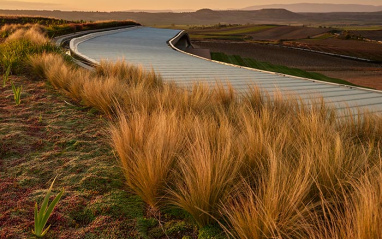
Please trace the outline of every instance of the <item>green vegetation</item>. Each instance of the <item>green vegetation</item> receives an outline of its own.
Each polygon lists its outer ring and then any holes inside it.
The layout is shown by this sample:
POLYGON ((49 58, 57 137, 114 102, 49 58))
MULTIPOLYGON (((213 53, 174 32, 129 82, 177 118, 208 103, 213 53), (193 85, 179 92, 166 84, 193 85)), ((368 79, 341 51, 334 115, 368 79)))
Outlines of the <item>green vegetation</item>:
MULTIPOLYGON (((58 25, 71 23, 75 23, 76 21, 69 21, 61 19, 51 18, 47 17, 29 16, 0 16, 0 27, 6 24, 10 24, 14 25, 18 24, 21 25, 32 24, 36 24, 45 26, 54 25, 58 25)), ((77 21, 79 22, 81 22, 82 21, 77 21)))
POLYGON ((11 73, 11 64, 8 64, 8 66, 5 66, 6 69, 4 73, 3 74, 3 87, 5 87, 7 82, 8 82, 10 73, 11 73))
POLYGON ((25 72, 28 66, 28 56, 35 54, 40 54, 44 52, 60 52, 61 50, 49 43, 48 39, 44 36, 42 27, 37 25, 29 26, 31 25, 23 26, 19 25, 15 26, 7 25, 0 29, 0 32, 8 32, 12 34, 6 38, 5 42, 0 45, 0 53, 1 51, 0 60, 1 65, 0 68, 5 73, 9 67, 11 68, 13 73, 18 74, 25 72))
POLYGON ((20 28, 26 28, 39 27, 41 31, 45 32, 48 37, 53 37, 63 35, 80 31, 91 30, 113 27, 130 26, 139 24, 135 22, 130 20, 120 21, 97 21, 87 22, 82 20, 78 21, 69 21, 58 19, 53 18, 31 17, 5 17, 0 16, 0 21, 2 18, 3 22, 0 22, 0 36, 5 38, 14 33, 14 31, 20 28))
POLYGON ((12 82, 12 89, 14 96, 15 104, 18 105, 21 103, 21 98, 22 86, 18 87, 16 87, 12 82))
POLYGON ((105 28, 118 27, 125 26, 140 25, 135 22, 126 20, 128 21, 107 21, 85 22, 75 23, 56 25, 51 25, 47 27, 46 26, 47 35, 50 37, 54 37, 71 33, 80 31, 93 30, 105 28))
POLYGON ((243 58, 237 55, 228 55, 221 53, 212 52, 210 57, 214 60, 233 64, 257 69, 267 71, 275 72, 283 74, 301 77, 312 79, 329 82, 347 85, 351 85, 356 86, 349 82, 342 80, 328 77, 319 73, 309 72, 299 69, 295 68, 291 68, 284 66, 269 64, 271 63, 257 61, 251 58, 243 58))
POLYGON ((311 40, 309 41, 316 40, 323 40, 331 38, 335 37, 334 36, 334 35, 330 33, 323 33, 325 34, 321 34, 317 36, 315 36, 304 40, 311 40))
POLYGON ((183 30, 187 30, 193 27, 192 25, 179 25, 175 24, 167 25, 169 24, 165 25, 162 25, 155 24, 151 25, 147 25, 149 26, 157 28, 170 29, 174 29, 179 30, 179 29, 183 30))
POLYGON ((251 38, 249 34, 277 27, 277 25, 229 25, 217 24, 219 25, 208 26, 190 27, 189 29, 190 37, 193 39, 204 39, 233 40, 239 41, 250 40, 251 38))
POLYGON ((55 178, 52 183, 46 194, 46 195, 42 203, 40 210, 38 210, 38 207, 37 202, 35 203, 34 218, 34 230, 32 230, 32 232, 35 236, 39 237, 43 237, 48 231, 51 225, 50 225, 45 229, 44 229, 48 220, 52 213, 55 207, 61 198, 64 192, 64 189, 56 196, 50 204, 48 204, 52 189, 53 189, 53 185, 56 179, 57 178, 55 178))
POLYGON ((215 39, 224 40, 244 41, 244 40, 248 39, 248 37, 243 35, 225 35, 203 34, 190 34, 190 36, 192 39, 199 40, 207 39, 211 40, 215 39))
POLYGON ((225 28, 224 31, 213 33, 216 35, 230 35, 245 34, 252 33, 273 28, 278 26, 274 25, 256 25, 254 26, 250 26, 238 28, 236 27, 229 28, 225 28))
MULTIPOLYGON (((9 106, 0 117, 4 123, 0 129, 0 200, 4 206, 0 208, 0 237, 29 237, 31 220, 28 216, 33 210, 33 202, 41 200, 46 194, 40 190, 53 175, 63 175, 59 185, 66 190, 59 207, 50 217, 51 227, 45 236, 52 238, 253 238, 375 238, 382 234, 382 154, 382 116, 361 112, 362 117, 349 112, 339 119, 338 112, 318 100, 305 105, 296 98, 283 96, 277 93, 270 95, 253 86, 245 96, 239 96, 232 87, 219 84, 213 87, 197 84, 188 90, 166 83, 154 72, 130 65, 122 61, 116 63, 102 62, 93 72, 80 68, 65 60, 63 55, 54 51, 29 55, 25 66, 29 77, 48 80, 46 84, 25 77, 12 75, 10 80, 21 82, 25 92, 22 108, 9 106), (53 89, 57 90, 64 95, 53 94, 53 89)), ((1 88, 1 103, 10 104, 7 89, 1 88)))

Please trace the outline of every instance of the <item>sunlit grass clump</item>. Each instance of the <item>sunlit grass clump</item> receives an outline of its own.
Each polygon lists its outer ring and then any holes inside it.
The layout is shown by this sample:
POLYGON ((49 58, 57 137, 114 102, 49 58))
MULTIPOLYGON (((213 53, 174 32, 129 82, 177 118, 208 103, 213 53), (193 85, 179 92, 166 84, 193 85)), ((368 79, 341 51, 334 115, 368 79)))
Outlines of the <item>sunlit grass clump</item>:
POLYGON ((6 36, 4 43, 0 44, 0 71, 4 72, 20 74, 19 73, 27 72, 29 67, 28 60, 28 56, 35 54, 40 54, 44 52, 60 52, 60 50, 53 45, 45 35, 42 29, 39 25, 5 25, 1 28, 0 33, 5 34, 6 36))

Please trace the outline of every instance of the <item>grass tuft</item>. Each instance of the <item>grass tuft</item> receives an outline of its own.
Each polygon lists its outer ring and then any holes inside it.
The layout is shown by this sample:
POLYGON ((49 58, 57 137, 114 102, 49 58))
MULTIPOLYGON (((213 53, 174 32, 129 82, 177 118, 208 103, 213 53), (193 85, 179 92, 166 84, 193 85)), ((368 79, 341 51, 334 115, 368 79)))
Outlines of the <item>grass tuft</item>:
POLYGON ((182 151, 183 145, 181 127, 177 123, 176 112, 170 114, 163 112, 157 112, 152 115, 136 113, 130 116, 126 116, 120 113, 118 120, 115 125, 112 125, 110 130, 112 143, 119 156, 128 186, 146 202, 150 205, 153 210, 157 210, 165 194, 166 185, 170 179, 170 173, 174 165, 176 159, 182 151))

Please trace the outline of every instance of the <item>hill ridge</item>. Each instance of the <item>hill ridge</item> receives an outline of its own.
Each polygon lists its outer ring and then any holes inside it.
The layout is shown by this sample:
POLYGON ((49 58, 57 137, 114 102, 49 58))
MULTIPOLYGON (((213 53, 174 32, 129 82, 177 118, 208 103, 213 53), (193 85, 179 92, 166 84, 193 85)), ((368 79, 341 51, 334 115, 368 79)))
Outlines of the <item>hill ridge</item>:
POLYGON ((377 6, 373 5, 359 4, 345 4, 323 3, 296 3, 292 4, 279 4, 259 5, 249 6, 240 10, 258 10, 266 8, 283 8, 290 11, 295 12, 373 12, 382 11, 382 5, 377 6))

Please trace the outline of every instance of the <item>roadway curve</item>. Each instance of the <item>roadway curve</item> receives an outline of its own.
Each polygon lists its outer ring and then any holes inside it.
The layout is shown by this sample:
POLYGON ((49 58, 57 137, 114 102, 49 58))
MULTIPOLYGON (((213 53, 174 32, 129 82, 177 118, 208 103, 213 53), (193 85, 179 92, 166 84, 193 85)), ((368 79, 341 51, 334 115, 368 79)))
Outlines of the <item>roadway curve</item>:
POLYGON ((341 85, 303 78, 262 71, 254 69, 216 62, 189 54, 177 48, 175 44, 179 43, 183 46, 187 45, 183 32, 178 30, 149 28, 145 27, 135 27, 131 28, 90 34, 71 40, 70 45, 71 51, 76 55, 94 64, 98 64, 101 59, 116 61, 123 58, 128 62, 148 68, 152 68, 166 80, 175 82, 179 85, 187 87, 196 81, 214 85, 217 80, 230 83, 238 93, 245 93, 250 85, 256 85, 269 93, 280 91, 284 94, 295 94, 303 99, 314 99, 322 96, 327 104, 335 106, 339 110, 349 107, 356 112, 358 108, 376 112, 382 112, 382 92, 379 91, 341 85))

